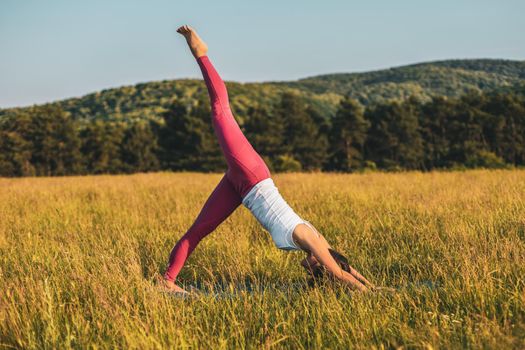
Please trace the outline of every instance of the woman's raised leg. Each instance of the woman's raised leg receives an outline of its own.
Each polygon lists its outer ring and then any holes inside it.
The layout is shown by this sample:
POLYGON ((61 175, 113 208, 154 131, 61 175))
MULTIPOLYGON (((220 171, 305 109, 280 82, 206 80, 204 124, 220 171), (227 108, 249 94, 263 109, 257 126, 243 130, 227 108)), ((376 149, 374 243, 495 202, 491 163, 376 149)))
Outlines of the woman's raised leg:
POLYGON ((226 86, 209 59, 207 55, 207 47, 198 36, 193 29, 186 26, 179 28, 179 32, 184 35, 198 63, 203 75, 209 94, 212 112, 212 121, 215 132, 228 165, 228 170, 227 175, 235 188, 242 197, 251 189, 251 187, 260 181, 270 177, 270 173, 265 163, 246 138, 242 132, 231 111, 226 86))
POLYGON ((215 132, 224 155, 228 164, 228 176, 242 197, 258 182, 270 177, 270 172, 262 158, 253 148, 241 130, 233 115, 229 106, 228 94, 225 85, 207 56, 202 56, 197 59, 202 72, 209 92, 212 110, 212 121, 215 132))

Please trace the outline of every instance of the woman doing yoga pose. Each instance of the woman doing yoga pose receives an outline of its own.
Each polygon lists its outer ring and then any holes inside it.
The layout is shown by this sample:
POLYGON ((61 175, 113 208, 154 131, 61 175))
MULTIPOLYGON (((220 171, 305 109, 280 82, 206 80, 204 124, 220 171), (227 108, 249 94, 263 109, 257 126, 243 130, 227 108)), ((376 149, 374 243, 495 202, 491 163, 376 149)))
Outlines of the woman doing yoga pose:
POLYGON ((172 291, 185 293, 185 290, 175 284, 175 280, 188 257, 202 239, 210 233, 230 215, 241 203, 249 209, 265 229, 269 231, 276 246, 284 250, 304 250, 308 255, 301 263, 306 270, 314 276, 326 271, 332 276, 345 282, 354 289, 364 291, 374 286, 349 265, 344 257, 332 249, 323 236, 308 222, 297 215, 281 196, 273 182, 268 168, 263 160, 244 136, 230 109, 226 86, 215 69, 207 56, 207 46, 190 26, 182 26, 177 31, 185 37, 191 51, 198 63, 203 75, 210 96, 213 127, 228 166, 227 171, 204 205, 196 220, 172 250, 167 270, 164 275, 163 286, 172 291))

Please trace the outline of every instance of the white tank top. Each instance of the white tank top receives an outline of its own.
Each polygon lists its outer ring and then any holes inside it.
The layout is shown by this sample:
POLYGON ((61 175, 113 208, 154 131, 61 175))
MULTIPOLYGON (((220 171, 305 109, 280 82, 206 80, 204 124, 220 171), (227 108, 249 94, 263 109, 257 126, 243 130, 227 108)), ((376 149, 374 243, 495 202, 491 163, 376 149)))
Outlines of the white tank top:
POLYGON ((301 250, 294 241, 292 235, 294 230, 297 225, 303 223, 311 226, 311 224, 299 217, 287 203, 280 194, 272 179, 268 178, 261 181, 254 186, 242 200, 243 205, 247 207, 265 229, 270 233, 275 244, 279 248, 285 250, 301 250))

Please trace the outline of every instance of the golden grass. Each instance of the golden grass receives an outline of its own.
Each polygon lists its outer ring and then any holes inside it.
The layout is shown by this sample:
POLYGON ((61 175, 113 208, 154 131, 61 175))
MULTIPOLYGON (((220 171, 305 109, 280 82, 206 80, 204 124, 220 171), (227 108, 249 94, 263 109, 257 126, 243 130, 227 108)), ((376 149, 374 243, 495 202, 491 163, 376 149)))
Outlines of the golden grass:
POLYGON ((347 175, 325 174, 282 174, 274 178, 284 197, 300 215, 313 223, 337 249, 347 254, 352 264, 377 284, 398 288, 394 293, 352 294, 336 284, 306 289, 304 273, 299 265, 302 253, 280 251, 245 208, 241 208, 198 246, 180 275, 182 280, 212 292, 197 298, 183 299, 159 291, 153 282, 156 275, 163 272, 172 246, 190 225, 221 174, 170 173, 83 177, 0 179, 0 348, 183 348, 206 349, 235 348, 379 348, 388 347, 449 348, 524 348, 525 340, 525 171, 486 171, 347 175))

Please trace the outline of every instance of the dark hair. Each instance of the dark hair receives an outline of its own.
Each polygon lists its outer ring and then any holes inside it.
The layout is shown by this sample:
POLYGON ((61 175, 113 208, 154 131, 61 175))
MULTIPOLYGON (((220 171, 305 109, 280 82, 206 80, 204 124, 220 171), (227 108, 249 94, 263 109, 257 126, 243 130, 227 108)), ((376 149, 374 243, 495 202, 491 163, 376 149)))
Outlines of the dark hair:
MULTIPOLYGON (((348 259, 340 253, 330 248, 329 247, 329 251, 331 255, 341 268, 343 270, 350 273, 350 267, 348 261, 348 259)), ((320 264, 314 268, 312 268, 312 276, 315 278, 320 278, 324 276, 326 272, 326 268, 321 264, 320 264)))

